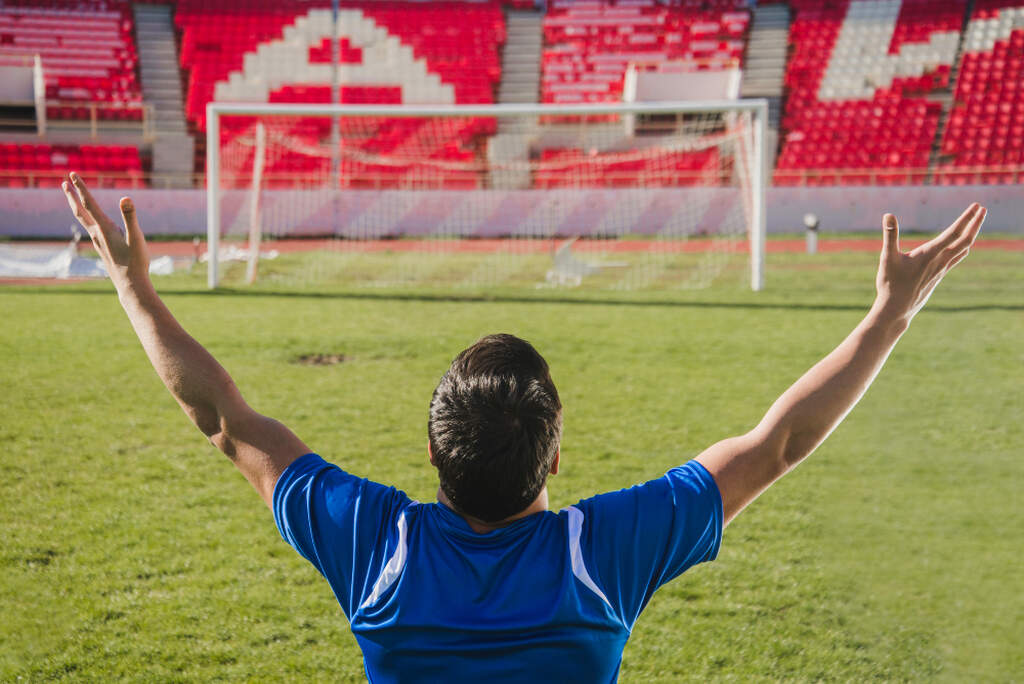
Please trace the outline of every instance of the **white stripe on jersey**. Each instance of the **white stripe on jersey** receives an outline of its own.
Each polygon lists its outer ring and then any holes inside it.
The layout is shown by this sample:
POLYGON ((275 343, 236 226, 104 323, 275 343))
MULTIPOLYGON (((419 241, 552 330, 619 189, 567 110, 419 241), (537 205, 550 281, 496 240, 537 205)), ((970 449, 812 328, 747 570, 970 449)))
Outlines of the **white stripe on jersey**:
POLYGON ((580 510, 573 506, 564 508, 568 515, 569 548, 572 570, 577 579, 598 596, 611 608, 611 604, 600 588, 594 583, 587 570, 583 560, 580 544, 580 540, 584 515, 580 510))

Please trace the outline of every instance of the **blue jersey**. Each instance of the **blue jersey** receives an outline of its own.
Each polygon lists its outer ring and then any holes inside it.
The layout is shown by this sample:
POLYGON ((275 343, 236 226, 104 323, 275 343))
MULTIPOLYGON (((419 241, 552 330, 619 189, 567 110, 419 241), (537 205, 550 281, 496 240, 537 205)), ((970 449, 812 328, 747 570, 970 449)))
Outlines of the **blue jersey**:
POLYGON ((274 518, 283 537, 329 581, 364 655, 365 669, 370 682, 615 682, 625 644, 636 619, 656 589, 694 564, 714 559, 720 544, 723 518, 720 494, 710 474, 694 460, 644 484, 586 499, 557 513, 542 511, 485 534, 474 533, 463 518, 440 503, 417 503, 398 490, 350 475, 312 453, 293 462, 278 479, 273 496, 274 518))

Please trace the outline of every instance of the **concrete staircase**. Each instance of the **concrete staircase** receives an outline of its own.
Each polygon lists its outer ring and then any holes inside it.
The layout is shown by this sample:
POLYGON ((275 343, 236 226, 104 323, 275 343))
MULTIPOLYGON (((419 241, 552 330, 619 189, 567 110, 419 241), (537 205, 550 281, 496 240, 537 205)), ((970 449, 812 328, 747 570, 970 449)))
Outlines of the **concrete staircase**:
POLYGON ((155 137, 152 152, 153 187, 191 187, 194 168, 194 139, 188 131, 184 113, 181 79, 178 62, 171 7, 167 5, 138 4, 133 4, 144 102, 152 106, 154 119, 153 126, 155 137))
POLYGON ((954 104, 953 97, 954 89, 958 79, 962 56, 965 50, 965 44, 969 22, 974 13, 975 5, 975 0, 968 0, 960 32, 960 41, 952 65, 949 86, 929 95, 927 99, 940 102, 942 107, 935 136, 933 140, 929 158, 929 173, 927 179, 928 184, 936 184, 938 171, 941 164, 953 160, 955 156, 943 154, 941 150, 941 143, 954 104))
POLYGON ((769 106, 768 141, 770 168, 774 168, 774 163, 778 148, 779 127, 784 89, 784 79, 788 46, 788 36, 791 17, 788 6, 784 4, 755 6, 748 42, 741 86, 741 98, 766 98, 769 106))
POLYGON ((540 69, 543 37, 542 28, 543 13, 534 11, 508 11, 506 15, 507 36, 502 59, 502 77, 497 99, 498 103, 538 103, 540 87, 540 69))
POLYGON ((790 15, 788 6, 784 4, 758 6, 754 9, 752 25, 748 39, 741 91, 742 97, 781 97, 783 92, 783 81, 785 72, 790 15))
MULTIPOLYGON (((538 103, 540 86, 540 70, 543 40, 542 26, 543 14, 535 11, 507 10, 506 15, 507 36, 502 58, 502 77, 497 98, 497 103, 538 103)), ((498 125, 498 133, 490 138, 488 144, 488 155, 494 169, 491 174, 490 183, 492 187, 503 189, 525 188, 530 186, 529 147, 539 128, 536 118, 500 119, 498 125)))

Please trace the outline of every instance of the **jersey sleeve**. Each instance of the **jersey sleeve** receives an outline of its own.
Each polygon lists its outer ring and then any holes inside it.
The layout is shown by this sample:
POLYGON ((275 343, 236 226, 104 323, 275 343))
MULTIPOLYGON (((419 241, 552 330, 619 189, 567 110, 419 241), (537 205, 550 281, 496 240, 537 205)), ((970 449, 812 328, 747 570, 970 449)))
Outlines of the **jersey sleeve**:
POLYGON ((583 515, 580 545, 584 560, 591 574, 627 627, 631 628, 656 589, 698 563, 714 560, 720 547, 723 525, 723 511, 720 493, 710 473, 695 460, 670 470, 663 477, 622 490, 599 495, 574 505, 583 515))
POLYGON ((389 538, 395 529, 397 518, 405 508, 413 503, 403 492, 347 473, 314 454, 308 454, 291 463, 277 480, 273 496, 273 514, 281 536, 318 570, 329 583, 346 615, 350 618, 372 587, 387 561, 389 538))

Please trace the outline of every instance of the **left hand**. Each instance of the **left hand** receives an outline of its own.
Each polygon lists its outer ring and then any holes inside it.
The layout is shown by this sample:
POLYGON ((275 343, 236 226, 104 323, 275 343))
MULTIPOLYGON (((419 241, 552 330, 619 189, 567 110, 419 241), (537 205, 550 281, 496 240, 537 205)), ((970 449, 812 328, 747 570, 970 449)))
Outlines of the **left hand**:
POLYGON ((68 181, 64 181, 61 187, 76 218, 88 233, 114 284, 119 290, 123 287, 149 282, 149 257, 144 237, 137 220, 134 206, 129 197, 122 197, 119 204, 125 229, 124 234, 107 216, 98 205, 79 175, 72 171, 68 181))
POLYGON ((899 245, 899 226, 895 216, 887 213, 883 218, 883 243, 876 282, 877 297, 875 307, 907 323, 923 307, 938 284, 948 272, 967 256, 980 231, 987 213, 986 209, 977 203, 972 203, 960 217, 941 233, 926 243, 906 253, 902 252, 899 245))

